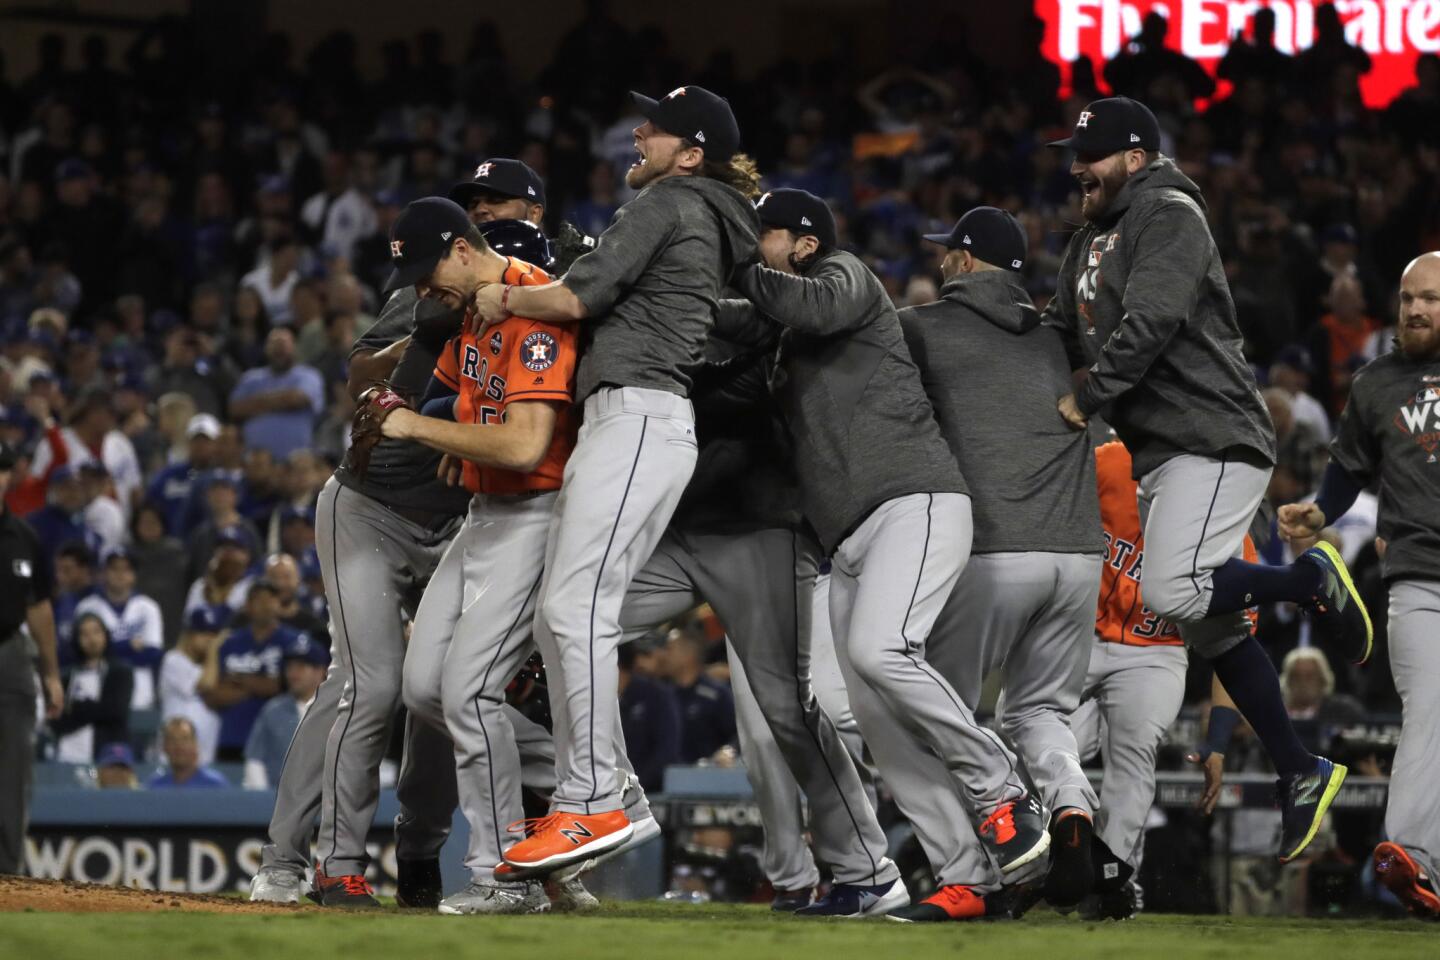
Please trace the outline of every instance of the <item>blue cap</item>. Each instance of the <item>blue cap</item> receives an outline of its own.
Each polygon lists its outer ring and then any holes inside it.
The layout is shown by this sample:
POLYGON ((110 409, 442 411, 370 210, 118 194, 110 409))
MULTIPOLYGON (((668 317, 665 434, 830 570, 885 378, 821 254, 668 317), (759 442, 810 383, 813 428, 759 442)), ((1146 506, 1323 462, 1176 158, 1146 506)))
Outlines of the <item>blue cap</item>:
POLYGON ((241 527, 237 525, 230 525, 217 530, 216 546, 229 545, 235 545, 250 549, 252 543, 241 527))
POLYGON ((284 653, 284 659, 288 660, 293 659, 301 660, 314 665, 324 667, 328 666, 331 660, 329 652, 320 644, 314 640, 307 634, 301 634, 289 644, 284 653))
POLYGON ((57 467, 49 474, 48 481, 51 484, 72 480, 77 478, 77 471, 75 466, 67 463, 57 467))
POLYGON ((203 632, 212 633, 221 631, 225 625, 224 620, 216 609, 208 605, 203 605, 191 611, 186 620, 186 630, 194 632, 203 632))
POLYGON ((315 522, 315 518, 314 511, 304 507, 286 506, 281 511, 280 516, 280 520, 282 524, 286 523, 292 520, 301 520, 308 524, 313 526, 315 522))
POLYGON ((100 767, 113 766, 124 766, 133 768, 135 764, 134 752, 128 744, 121 742, 111 742, 100 747, 96 755, 96 766, 100 767))
POLYGON ((103 551, 101 558, 102 566, 107 565, 112 561, 118 559, 124 559, 133 566, 135 562, 135 558, 133 553, 130 549, 123 547, 110 547, 103 551))

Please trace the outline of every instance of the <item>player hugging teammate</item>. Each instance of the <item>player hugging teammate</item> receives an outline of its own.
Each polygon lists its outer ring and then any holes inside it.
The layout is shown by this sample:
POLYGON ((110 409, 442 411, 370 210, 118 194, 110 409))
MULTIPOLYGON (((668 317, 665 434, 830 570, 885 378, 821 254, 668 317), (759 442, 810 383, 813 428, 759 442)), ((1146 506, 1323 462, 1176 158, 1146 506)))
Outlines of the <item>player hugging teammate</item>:
MULTIPOLYGON (((1084 697, 1121 675, 1091 651, 1113 589, 1100 596, 1106 554, 1088 418, 1102 415, 1123 441, 1134 483, 1110 479, 1128 501, 1133 552, 1144 548, 1143 623, 1123 622, 1117 638, 1170 640, 1207 659, 1270 754, 1280 778, 1283 861, 1296 857, 1313 838, 1347 771, 1301 747, 1287 718, 1273 667, 1251 634, 1247 607, 1293 600, 1361 663, 1372 645, 1369 619, 1340 556, 1322 541, 1285 568, 1249 562, 1243 545, 1274 461, 1274 431, 1241 352, 1234 311, 1198 190, 1159 149, 1158 125, 1144 105, 1120 97, 1090 104, 1068 140, 1087 222, 1069 242, 1055 299, 1038 314, 1016 277, 1028 254, 1022 229, 1009 213, 980 207, 933 241, 947 247, 940 301, 897 313, 876 276, 838 245, 825 201, 800 190, 760 191, 727 101, 691 85, 658 100, 632 95, 642 116, 627 182, 638 191, 585 256, 552 280, 522 233, 475 228, 477 206, 430 198, 410 204, 391 232, 395 277, 414 314, 399 383, 366 391, 356 418, 358 448, 427 450, 444 489, 464 488, 469 512, 430 518, 391 508, 425 546, 427 580, 400 675, 389 638, 383 709, 401 692, 413 719, 400 797, 420 866, 402 864, 402 900, 452 913, 509 913, 594 905, 577 876, 660 832, 627 760, 617 707, 617 645, 705 601, 724 623, 752 712, 749 743, 768 735, 780 757, 748 771, 761 795, 807 794, 814 854, 836 883, 813 904, 808 886, 776 900, 803 915, 938 921, 1017 916, 1040 896, 1066 907, 1098 894, 1101 916, 1128 916, 1136 906, 1123 887, 1138 860, 1136 832, 1153 783, 1154 742, 1174 705, 1169 695, 1138 715, 1105 712, 1107 758, 1123 756, 1135 797, 1097 796, 1084 775, 1071 717, 1084 697), (914 905, 886 849, 854 757, 811 688, 811 662, 832 640, 857 727, 929 858, 940 889, 914 905), (534 648, 546 662, 554 742, 504 706, 504 686, 534 648), (434 858, 456 801, 470 823, 469 886, 440 900, 434 858), (974 720, 983 678, 1003 668, 999 736, 974 720), (551 804, 545 817, 521 820, 521 770, 551 804), (828 600, 809 613, 824 558, 830 561, 828 600)), ((1358 377, 1320 502, 1281 514, 1285 535, 1308 539, 1378 475, 1406 726, 1434 724, 1438 668, 1421 635, 1436 633, 1436 471, 1423 446, 1388 433, 1392 409, 1428 396, 1440 410, 1440 266, 1422 257, 1402 288, 1402 350, 1358 377)), ((1435 802, 1397 788, 1376 869, 1418 909, 1434 910, 1435 802)), ((340 878, 316 872, 322 900, 365 903, 363 847, 340 878)), ((495 161, 475 176, 525 202, 525 171, 495 161)), ((1178 648, 1164 643, 1127 661, 1179 678, 1178 648)), ((1423 733, 1401 744, 1396 778, 1436 759, 1423 733)), ((331 746, 366 688, 351 664, 331 746)), ((780 846, 799 847, 802 825, 791 816, 780 846)))

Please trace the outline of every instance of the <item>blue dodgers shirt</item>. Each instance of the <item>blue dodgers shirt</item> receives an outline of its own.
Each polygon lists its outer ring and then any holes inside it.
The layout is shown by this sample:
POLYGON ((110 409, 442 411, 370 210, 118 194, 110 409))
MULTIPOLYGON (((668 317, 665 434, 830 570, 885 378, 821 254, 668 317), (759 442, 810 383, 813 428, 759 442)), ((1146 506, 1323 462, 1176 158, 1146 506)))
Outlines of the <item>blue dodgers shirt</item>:
MULTIPOLYGON (((250 627, 234 631, 222 645, 219 654, 221 676, 260 675, 278 679, 282 676, 284 651, 298 638, 300 632, 282 624, 277 626, 264 643, 257 645, 250 627)), ((243 749, 256 719, 268 698, 249 697, 220 711, 221 725, 218 743, 220 748, 243 749)))

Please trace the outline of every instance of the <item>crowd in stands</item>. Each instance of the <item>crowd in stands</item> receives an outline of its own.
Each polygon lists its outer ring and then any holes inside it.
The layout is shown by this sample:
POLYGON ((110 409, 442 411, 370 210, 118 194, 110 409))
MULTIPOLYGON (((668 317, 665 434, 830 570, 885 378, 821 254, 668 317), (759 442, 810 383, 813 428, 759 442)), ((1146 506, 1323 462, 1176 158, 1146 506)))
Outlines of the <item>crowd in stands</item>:
MULTIPOLYGON (((125 750, 161 751, 171 765, 163 786, 207 784, 213 761, 245 762, 245 784, 273 783, 285 742, 323 673, 329 643, 313 512, 316 495, 348 445, 347 353, 380 308, 390 226, 408 201, 445 191, 489 156, 519 156, 546 177, 551 233, 562 219, 597 234, 629 194, 621 176, 633 157, 628 89, 657 93, 691 81, 729 96, 767 187, 801 187, 826 197, 836 209, 842 245, 862 255, 900 305, 934 299, 939 271, 918 238, 981 202, 1015 211, 1029 234, 1025 283, 1040 306, 1053 294, 1059 255, 1080 211, 1063 153, 1044 148, 1102 88, 1145 100, 1161 120, 1166 152, 1203 188, 1247 344, 1278 430, 1281 456, 1269 493, 1272 507, 1312 493, 1354 369, 1389 348, 1396 282, 1409 257, 1440 246, 1440 56, 1421 55, 1413 85, 1384 109, 1366 108, 1357 87, 1370 62, 1317 12, 1322 43, 1294 58, 1274 49, 1265 10, 1220 65, 1223 91, 1192 61, 1162 45, 1168 26, 1156 17, 1116 61, 1071 63, 1069 95, 1060 96, 1060 71, 1034 51, 999 70, 966 51, 976 38, 937 37, 931 51, 870 77, 835 43, 743 75, 725 52, 696 67, 672 52, 661 30, 618 23, 597 3, 528 82, 488 21, 386 42, 380 76, 362 75, 355 37, 340 29, 304 52, 279 33, 266 38, 243 95, 217 99, 183 82, 189 50, 175 29, 148 31, 118 59, 103 38, 45 37, 34 75, 0 81, 0 434, 24 452, 8 505, 36 528, 54 564, 68 710, 50 726, 46 755, 68 761, 126 761, 125 750)), ((650 788, 667 762, 710 758, 735 740, 729 690, 704 666, 723 650, 683 630, 657 648, 627 652, 624 693, 631 751, 650 788)), ((1384 611, 1375 558, 1374 499, 1363 499, 1332 535, 1384 611)), ((1361 676, 1342 670, 1333 685, 1375 711, 1394 706, 1384 658, 1361 676)), ((1260 634, 1278 661, 1309 638, 1291 609, 1265 610, 1260 634)), ((1261 556, 1284 563, 1286 545, 1262 536, 1261 556)))

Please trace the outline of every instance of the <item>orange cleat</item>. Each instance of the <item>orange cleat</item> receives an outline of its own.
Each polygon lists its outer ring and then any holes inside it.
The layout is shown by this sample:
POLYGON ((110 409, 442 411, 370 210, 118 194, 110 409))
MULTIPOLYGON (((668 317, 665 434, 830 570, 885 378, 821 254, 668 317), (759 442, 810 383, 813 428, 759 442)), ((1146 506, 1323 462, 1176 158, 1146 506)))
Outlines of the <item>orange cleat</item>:
POLYGON ((1430 918, 1440 918, 1440 899, 1430 879, 1423 876, 1420 868, 1404 849, 1396 843, 1386 841, 1379 844, 1372 855, 1376 877, 1415 915, 1430 918))
POLYGON ((986 914, 985 898, 968 886, 958 885, 948 885, 942 887, 931 896, 917 904, 889 913, 887 918, 902 922, 935 922, 972 920, 983 918, 986 914))
POLYGON ((509 826, 511 832, 526 831, 526 838, 503 852, 503 860, 513 868, 516 879, 527 879, 547 874, 567 865, 592 858, 626 842, 634 828, 622 810, 592 815, 558 812, 534 821, 523 821, 509 826))

